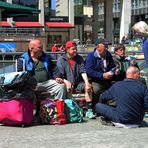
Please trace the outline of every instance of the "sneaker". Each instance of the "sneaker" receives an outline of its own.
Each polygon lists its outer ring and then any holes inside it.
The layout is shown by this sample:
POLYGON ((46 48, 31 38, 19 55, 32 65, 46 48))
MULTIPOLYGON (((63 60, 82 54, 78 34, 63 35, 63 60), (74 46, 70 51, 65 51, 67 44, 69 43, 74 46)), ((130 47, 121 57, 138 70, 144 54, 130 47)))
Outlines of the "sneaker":
POLYGON ((137 124, 127 124, 117 123, 113 122, 114 126, 118 128, 139 128, 139 125, 137 124))
POLYGON ((100 116, 100 121, 102 125, 113 126, 114 124, 109 120, 102 116, 100 116))
POLYGON ((92 110, 93 109, 88 109, 86 112, 85 117, 91 119, 95 119, 96 118, 96 114, 95 116, 94 114, 92 110))

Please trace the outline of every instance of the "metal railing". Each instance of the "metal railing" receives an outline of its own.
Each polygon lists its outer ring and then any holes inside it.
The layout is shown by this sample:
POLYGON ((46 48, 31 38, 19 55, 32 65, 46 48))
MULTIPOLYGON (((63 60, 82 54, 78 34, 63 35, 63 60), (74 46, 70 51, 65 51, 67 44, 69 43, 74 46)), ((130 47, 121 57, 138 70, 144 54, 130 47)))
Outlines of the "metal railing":
POLYGON ((8 28, 2 27, 4 28, 0 28, 0 36, 7 36, 11 35, 15 36, 20 35, 29 35, 30 34, 39 35, 43 32, 43 28, 25 28, 27 27, 23 28, 15 27, 8 28))
MULTIPOLYGON (((24 52, 0 52, 0 74, 2 73, 15 71, 15 65, 16 59, 24 52)), ((57 61, 58 57, 62 55, 64 53, 62 52, 46 52, 48 56, 49 55, 52 57, 53 61, 57 61)))
MULTIPOLYGON (((0 52, 0 73, 3 73, 8 71, 9 69, 10 64, 12 67, 12 64, 14 68, 15 66, 14 67, 15 63, 15 60, 24 52, 0 52)), ((57 61, 58 58, 63 54, 65 53, 63 52, 46 52, 48 56, 49 54, 53 59, 53 61, 57 61)), ((144 54, 140 51, 132 51, 128 52, 129 55, 133 55, 144 54)), ((89 51, 87 52, 77 52, 85 58, 83 59, 85 59, 89 51)), ((145 63, 143 60, 139 65, 140 69, 144 69, 145 67, 145 63)), ((14 70, 14 69, 15 68, 11 69, 14 70)), ((113 55, 113 52, 112 53, 113 55)))
MULTIPOLYGON (((16 69, 15 63, 17 58, 23 53, 21 52, 8 52, 4 53, 0 52, 0 74, 4 73, 11 72, 15 71, 16 69)), ((148 73, 145 71, 142 70, 145 69, 146 65, 144 59, 142 62, 138 64, 139 67, 141 71, 141 77, 144 78, 147 85, 148 87, 148 73)), ((49 55, 54 59, 52 60, 56 62, 59 57, 60 56, 65 53, 62 52, 46 52, 48 56, 49 55)), ((133 55, 144 54, 140 51, 132 51, 128 52, 129 55, 133 55)), ((89 52, 79 52, 77 53, 81 54, 84 58, 85 59, 88 53, 89 52)), ((113 55, 113 52, 112 53, 113 55)))

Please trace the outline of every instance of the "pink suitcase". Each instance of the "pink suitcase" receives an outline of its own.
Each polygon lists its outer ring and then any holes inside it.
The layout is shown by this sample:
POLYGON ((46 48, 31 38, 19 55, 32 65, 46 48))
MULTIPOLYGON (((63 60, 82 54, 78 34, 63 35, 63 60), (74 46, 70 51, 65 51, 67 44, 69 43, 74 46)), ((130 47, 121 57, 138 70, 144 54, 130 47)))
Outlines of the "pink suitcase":
POLYGON ((19 98, 21 99, 14 98, 13 99, 4 101, 0 101, 0 123, 4 124, 5 125, 19 125, 23 127, 27 125, 31 125, 33 121, 33 101, 29 99, 25 99, 19 98))

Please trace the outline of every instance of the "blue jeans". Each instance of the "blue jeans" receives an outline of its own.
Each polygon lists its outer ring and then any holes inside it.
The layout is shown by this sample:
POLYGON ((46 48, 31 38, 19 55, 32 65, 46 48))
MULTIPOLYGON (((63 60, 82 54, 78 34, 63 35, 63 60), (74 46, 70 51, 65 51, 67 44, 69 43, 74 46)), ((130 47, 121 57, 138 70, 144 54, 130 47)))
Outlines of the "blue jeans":
POLYGON ((116 108, 110 106, 105 104, 99 103, 97 103, 95 107, 96 111, 96 113, 101 115, 102 116, 103 116, 108 119, 114 122, 120 122, 118 118, 116 108))

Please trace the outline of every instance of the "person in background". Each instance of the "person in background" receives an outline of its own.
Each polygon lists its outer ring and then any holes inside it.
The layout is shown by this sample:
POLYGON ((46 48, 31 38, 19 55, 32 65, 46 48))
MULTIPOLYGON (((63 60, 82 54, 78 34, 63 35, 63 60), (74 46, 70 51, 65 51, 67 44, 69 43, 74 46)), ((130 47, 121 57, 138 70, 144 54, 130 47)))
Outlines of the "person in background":
POLYGON ((132 29, 138 37, 142 36, 140 37, 144 38, 142 48, 144 55, 137 55, 136 59, 142 60, 146 60, 145 61, 148 68, 148 24, 147 26, 146 22, 142 21, 138 21, 140 22, 135 23, 133 27, 132 28, 132 29))
MULTIPOLYGON (((18 66, 17 64, 18 71, 22 71, 23 69, 23 60, 25 63, 25 70, 31 72, 34 77, 37 81, 37 86, 36 91, 44 92, 46 91, 55 99, 65 99, 66 97, 66 88, 63 80, 60 76, 60 73, 56 65, 52 60, 51 57, 46 54, 43 50, 43 46, 42 42, 38 39, 34 39, 29 42, 29 44, 28 51, 22 54, 20 58, 18 60, 18 66)), ((39 106, 37 109, 37 114, 39 114, 39 106)))
POLYGON ((54 52, 57 52, 58 50, 57 44, 55 44, 52 46, 52 50, 50 51, 54 52))
POLYGON ((126 75, 126 79, 123 80, 115 83, 107 90, 100 95, 100 100, 101 98, 102 103, 97 103, 96 106, 96 110, 97 114, 102 115, 101 120, 105 125, 105 122, 112 121, 116 123, 127 124, 139 124, 143 121, 144 113, 145 115, 145 110, 148 109, 148 90, 146 86, 142 82, 138 81, 140 73, 139 69, 137 67, 131 66, 127 68, 126 75), (116 108, 106 105, 105 102, 111 99, 114 99, 116 103, 116 108))
POLYGON ((84 63, 83 57, 78 54, 77 53, 77 46, 75 42, 73 41, 67 41, 66 44, 66 53, 64 54, 58 59, 57 64, 58 67, 63 79, 64 79, 64 82, 67 88, 67 90, 70 96, 73 91, 80 92, 85 92, 85 101, 86 99, 88 109, 86 113, 86 117, 90 118, 94 118, 95 116, 93 113, 92 107, 91 92, 91 86, 88 80, 87 74, 86 73, 86 69, 84 63))
POLYGON ((65 52, 65 45, 61 45, 59 49, 60 52, 65 52))
POLYGON ((127 37, 123 36, 121 42, 123 44, 125 44, 126 38, 127 37))
POLYGON ((113 81, 111 80, 115 79, 115 78, 118 73, 118 68, 116 68, 111 54, 108 50, 108 46, 109 42, 106 39, 100 38, 96 41, 96 45, 95 50, 89 53, 88 54, 86 58, 86 70, 87 74, 90 79, 92 86, 92 99, 93 105, 94 107, 96 103, 99 102, 99 96, 100 94, 111 86, 113 81))

